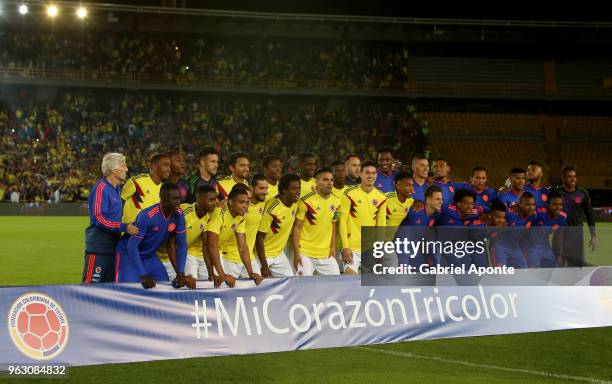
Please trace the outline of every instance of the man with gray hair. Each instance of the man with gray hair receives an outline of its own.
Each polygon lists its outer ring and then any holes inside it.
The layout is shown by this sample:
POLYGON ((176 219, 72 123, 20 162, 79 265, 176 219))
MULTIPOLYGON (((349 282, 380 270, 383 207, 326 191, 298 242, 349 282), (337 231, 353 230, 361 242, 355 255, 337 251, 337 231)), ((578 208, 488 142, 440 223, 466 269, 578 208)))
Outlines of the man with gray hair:
POLYGON ((103 176, 95 185, 90 192, 88 202, 90 217, 90 223, 85 232, 86 243, 85 248, 85 257, 83 279, 84 284, 111 282, 115 281, 115 251, 122 232, 126 232, 132 235, 139 233, 138 228, 131 223, 126 224, 121 222, 122 214, 121 185, 126 182, 126 175, 128 170, 125 156, 118 153, 107 153, 102 160, 102 172, 103 176))

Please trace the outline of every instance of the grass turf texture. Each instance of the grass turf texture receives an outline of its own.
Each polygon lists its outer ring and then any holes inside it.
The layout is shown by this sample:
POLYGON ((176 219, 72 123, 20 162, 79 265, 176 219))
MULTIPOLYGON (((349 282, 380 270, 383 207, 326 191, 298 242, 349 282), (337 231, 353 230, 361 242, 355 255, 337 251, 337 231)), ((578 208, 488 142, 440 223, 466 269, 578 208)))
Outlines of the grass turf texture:
MULTIPOLYGON (((512 383, 520 381, 532 383, 581 382, 612 382, 612 367, 609 356, 609 347, 612 343, 612 328, 591 329, 469 338, 409 342, 358 348, 342 348, 240 356, 234 356, 81 367, 71 368, 69 382, 126 382, 145 381, 158 382, 183 381, 217 383, 236 383, 249 382, 282 383, 301 382, 316 383, 339 382, 362 383, 384 382, 389 383, 423 382, 442 383, 512 383), (502 370, 485 365, 509 368, 502 370), (547 372, 559 376, 546 376, 547 372), (575 377, 563 379, 563 375, 575 377)), ((87 224, 87 217, 0 217, 0 231, 1 257, 0 279, 2 285, 22 285, 79 283, 82 277, 84 230, 87 224)), ((612 225, 599 223, 599 248, 594 254, 587 253, 588 260, 598 265, 609 264, 612 251, 612 225)), ((12 380, 0 379, 1 382, 35 382, 27 379, 12 380)))

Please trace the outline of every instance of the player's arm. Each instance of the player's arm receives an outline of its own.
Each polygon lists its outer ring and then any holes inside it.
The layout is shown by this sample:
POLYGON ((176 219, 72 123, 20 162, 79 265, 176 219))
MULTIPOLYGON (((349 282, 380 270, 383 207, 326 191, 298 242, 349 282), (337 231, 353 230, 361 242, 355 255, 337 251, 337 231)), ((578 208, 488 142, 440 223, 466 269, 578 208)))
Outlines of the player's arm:
POLYGON ((343 262, 348 264, 352 262, 352 251, 349 245, 348 231, 350 206, 350 202, 349 198, 345 195, 343 195, 341 200, 340 211, 340 215, 339 219, 338 228, 340 235, 342 247, 341 255, 342 253, 343 262))
POLYGON ((139 229, 138 234, 130 236, 127 243, 128 259, 131 266, 136 270, 144 288, 153 288, 155 285, 155 281, 147 275, 141 259, 138 247, 144 238, 148 228, 149 222, 148 214, 144 213, 138 215, 136 221, 136 225, 139 229))
POLYGON ((595 229, 595 224, 592 206, 589 193, 585 189, 584 191, 585 195, 585 199, 582 203, 582 207, 585 213, 587 224, 589 228, 590 236, 591 236, 590 243, 591 252, 594 252, 597 244, 597 241, 595 229))
POLYGON ((260 285, 263 280, 263 277, 253 271, 251 262, 250 251, 247 244, 245 232, 241 233, 237 231, 236 234, 236 239, 238 247, 240 257, 247 270, 247 274, 251 280, 252 278, 256 285, 260 285))
POLYGON ((332 234, 330 248, 330 257, 335 257, 336 249, 337 246, 336 241, 336 220, 334 220, 331 227, 332 234))
POLYGON ((269 231, 272 221, 272 216, 267 211, 268 205, 266 202, 265 210, 264 214, 261 220, 256 237, 255 246, 257 253, 261 266, 261 275, 264 277, 271 277, 271 273, 267 262, 264 242, 265 238, 269 231))
POLYGON ((175 233, 176 231, 176 279, 172 282, 173 288, 180 288, 186 285, 189 289, 195 289, 196 285, 195 279, 190 276, 185 276, 184 271, 187 258, 187 250, 186 227, 184 216, 180 213, 179 220, 175 233))
POLYGON ((165 246, 167 251, 168 257, 175 272, 177 271, 176 254, 177 254, 176 237, 176 236, 173 232, 169 237, 167 241, 163 246, 165 246))
POLYGON ((219 275, 213 278, 215 288, 218 288, 225 280, 230 287, 234 287, 235 280, 233 277, 225 275, 220 258, 219 245, 219 241, 222 225, 221 209, 216 209, 213 213, 207 231, 207 247, 210 258, 214 268, 218 273, 219 275))
POLYGON ((298 207, 295 220, 292 229, 292 241, 294 260, 293 260, 296 271, 300 271, 301 260, 300 247, 300 243, 301 231, 303 226, 303 222, 307 209, 306 205, 304 201, 300 200, 298 203, 298 207))
POLYGON ((202 255, 205 262, 208 273, 209 282, 210 281, 212 281, 215 276, 215 272, 208 248, 207 243, 207 233, 208 232, 204 231, 200 234, 200 238, 202 243, 202 251, 203 255, 202 255))

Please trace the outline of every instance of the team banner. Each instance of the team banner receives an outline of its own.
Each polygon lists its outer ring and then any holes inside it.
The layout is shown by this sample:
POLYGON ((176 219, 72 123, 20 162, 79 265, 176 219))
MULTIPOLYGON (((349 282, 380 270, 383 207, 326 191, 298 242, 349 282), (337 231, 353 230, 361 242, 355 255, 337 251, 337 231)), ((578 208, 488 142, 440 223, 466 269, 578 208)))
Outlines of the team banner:
POLYGON ((60 364, 83 365, 223 355, 256 353, 386 343, 413 340, 529 332, 591 327, 612 326, 612 286, 545 286, 529 287, 507 286, 407 286, 362 286, 358 277, 329 276, 325 277, 270 279, 258 287, 249 281, 240 281, 236 288, 212 289, 209 282, 202 282, 196 290, 175 290, 165 284, 146 291, 139 284, 84 286, 70 285, 0 288, 0 361, 4 364, 60 364))

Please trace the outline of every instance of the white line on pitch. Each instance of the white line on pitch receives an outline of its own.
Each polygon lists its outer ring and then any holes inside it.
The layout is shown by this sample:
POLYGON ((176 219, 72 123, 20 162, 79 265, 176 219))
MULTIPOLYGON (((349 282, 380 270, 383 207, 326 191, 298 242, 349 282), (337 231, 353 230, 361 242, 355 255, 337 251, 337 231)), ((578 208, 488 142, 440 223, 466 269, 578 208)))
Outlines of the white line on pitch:
POLYGON ((370 347, 355 347, 356 349, 360 349, 375 352, 402 357, 407 357, 423 359, 466 366, 469 367, 495 370, 516 373, 521 373, 550 378, 578 381, 601 384, 611 384, 611 381, 603 380, 587 377, 567 375, 535 370, 516 368, 512 368, 493 365, 476 363, 465 361, 432 356, 423 355, 406 352, 401 352, 370 347))

